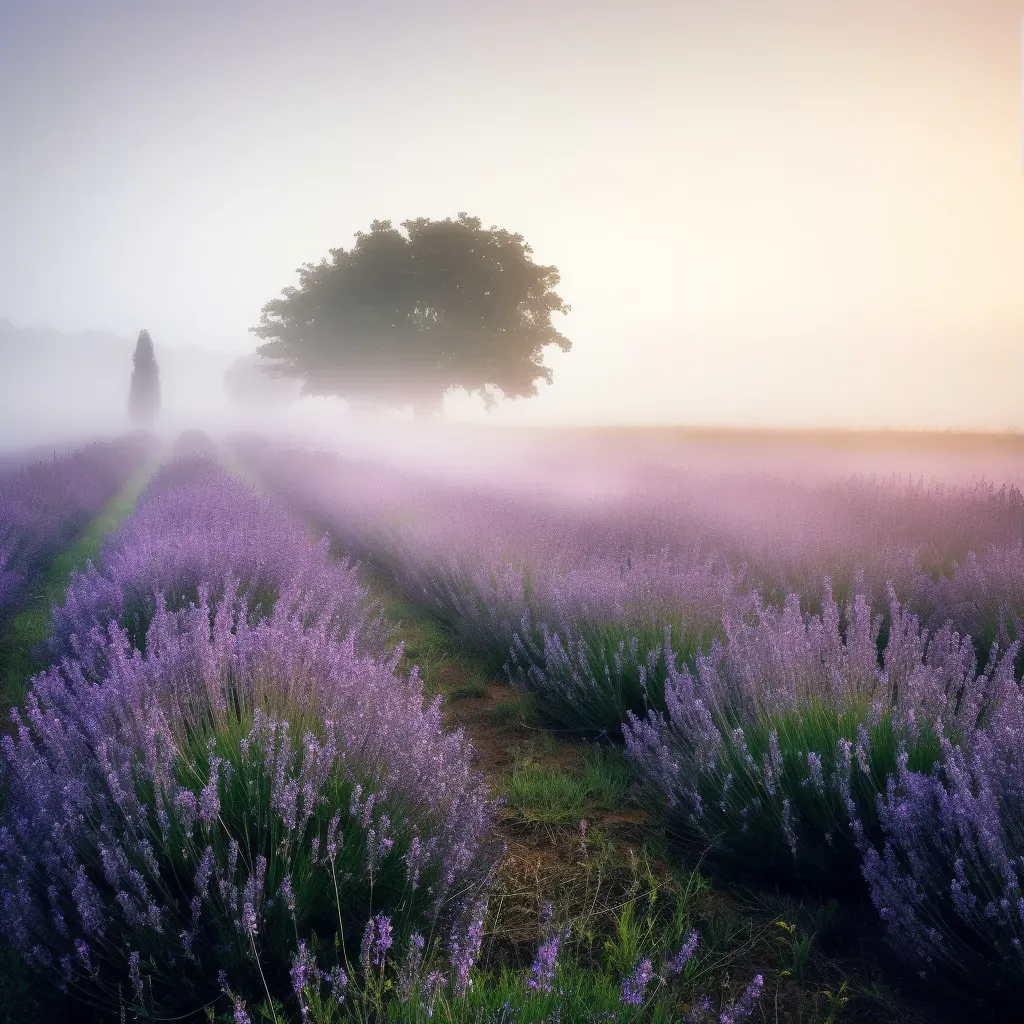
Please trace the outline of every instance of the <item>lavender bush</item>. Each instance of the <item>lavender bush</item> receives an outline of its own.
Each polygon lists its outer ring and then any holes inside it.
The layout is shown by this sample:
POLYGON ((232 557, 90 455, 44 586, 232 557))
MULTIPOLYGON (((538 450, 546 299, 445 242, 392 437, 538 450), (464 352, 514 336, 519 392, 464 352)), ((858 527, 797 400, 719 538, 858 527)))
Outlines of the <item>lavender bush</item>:
MULTIPOLYGON (((954 562, 949 573, 933 578, 922 574, 915 583, 909 598, 929 624, 936 626, 948 621, 956 623, 958 629, 971 636, 981 657, 994 645, 1006 647, 1018 640, 1024 640, 1024 543, 1018 542, 968 552, 965 557, 954 562)), ((1024 678, 1024 659, 1018 654, 1016 673, 1018 679, 1024 678)))
POLYGON ((214 598, 223 592, 229 578, 239 583, 251 617, 269 614, 283 588, 293 583, 298 609, 313 609, 331 619, 339 635, 354 634, 361 648, 382 651, 386 637, 384 623, 357 580, 357 567, 351 561, 328 559, 328 540, 313 544, 304 525, 279 503, 264 497, 208 457, 192 455, 176 458, 161 468, 139 498, 135 511, 102 547, 99 568, 91 564, 69 584, 64 604, 54 610, 51 652, 57 658, 75 653, 95 629, 116 620, 138 646, 143 643, 159 597, 173 610, 196 602, 201 587, 213 588, 214 598))
POLYGON ((143 435, 131 435, 112 442, 98 442, 55 458, 49 462, 38 462, 14 468, 0 475, 0 621, 9 616, 29 594, 41 571, 88 521, 112 498, 153 449, 153 440, 143 435))
POLYGON ((912 769, 927 773, 940 758, 942 735, 969 746, 989 717, 1016 706, 1017 687, 1012 673, 1013 647, 978 675, 971 642, 947 626, 932 635, 890 595, 890 634, 881 666, 875 656, 879 621, 862 595, 854 600, 844 617, 827 586, 820 615, 803 614, 795 594, 781 608, 759 605, 751 618, 725 621, 726 642, 714 642, 710 655, 697 657, 696 671, 672 665, 667 651, 666 716, 652 710, 644 720, 631 715, 624 728, 627 751, 661 798, 658 805, 674 831, 759 871, 842 885, 857 877, 859 833, 878 835, 877 801, 902 756, 912 769))
POLYGON ((1024 774, 1020 699, 1017 693, 974 738, 969 750, 944 738, 941 765, 935 774, 917 772, 903 754, 879 804, 880 837, 863 837, 863 873, 893 949, 930 978, 955 979, 961 985, 1018 1002, 1024 987, 1024 774))
POLYGON ((442 731, 438 703, 424 710, 419 679, 395 674, 398 652, 386 663, 357 653, 353 639, 337 640, 331 615, 296 615, 293 600, 280 600, 269 616, 250 623, 244 602, 233 589, 212 609, 203 592, 198 606, 172 613, 159 596, 142 654, 116 624, 106 632, 102 678, 72 659, 35 678, 24 713, 15 713, 17 735, 3 739, 3 760, 10 799, 0 831, 0 900, 3 932, 26 962, 71 990, 117 1005, 118 992, 149 1012, 193 1012, 223 990, 252 1004, 272 991, 285 992, 297 957, 310 972, 351 973, 371 923, 386 914, 397 939, 415 930, 432 943, 463 935, 485 892, 497 854, 490 833, 493 811, 461 735, 442 731))

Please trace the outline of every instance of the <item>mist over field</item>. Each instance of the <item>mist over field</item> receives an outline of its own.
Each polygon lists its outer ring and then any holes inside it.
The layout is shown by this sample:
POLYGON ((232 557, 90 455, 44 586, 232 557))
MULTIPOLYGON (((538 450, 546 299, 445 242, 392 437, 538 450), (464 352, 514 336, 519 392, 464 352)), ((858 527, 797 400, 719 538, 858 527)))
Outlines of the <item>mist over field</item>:
MULTIPOLYGON (((519 427, 459 422, 458 418, 414 418, 407 409, 352 409, 342 398, 299 398, 296 385, 274 382, 270 396, 258 392, 241 400, 231 393, 225 377, 238 362, 259 360, 199 347, 158 346, 163 403, 157 430, 169 440, 185 429, 200 429, 222 438, 240 431, 256 431, 284 440, 470 481, 475 479, 508 487, 542 487, 584 500, 593 495, 622 495, 638 489, 657 489, 681 471, 703 474, 764 474, 808 482, 859 476, 928 484, 962 485, 980 481, 1019 486, 1024 480, 1024 435, 961 432, 812 430, 620 426, 519 427)), ((117 435, 127 427, 126 399, 134 340, 99 331, 67 334, 51 330, 17 328, 0 320, 0 354, 5 372, 0 378, 0 459, 9 460, 72 447, 88 439, 117 435)))

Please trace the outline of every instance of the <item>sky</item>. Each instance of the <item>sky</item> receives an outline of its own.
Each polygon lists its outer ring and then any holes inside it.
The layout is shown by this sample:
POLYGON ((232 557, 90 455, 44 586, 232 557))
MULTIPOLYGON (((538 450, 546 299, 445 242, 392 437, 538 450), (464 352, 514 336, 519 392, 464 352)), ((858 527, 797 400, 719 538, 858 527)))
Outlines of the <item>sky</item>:
POLYGON ((460 0, 434 2, 63 0, 0 0, 0 315, 19 325, 134 335, 145 325, 159 346, 249 352, 262 305, 297 280, 295 270, 343 245, 375 218, 445 217, 463 210, 526 236, 538 262, 557 265, 571 314, 555 323, 573 342, 572 352, 549 354, 555 382, 535 399, 504 403, 492 414, 464 393, 450 396, 446 409, 453 419, 521 423, 659 423, 1024 430, 1024 156, 1021 6, 1008 0, 632 0, 617 3, 460 0))

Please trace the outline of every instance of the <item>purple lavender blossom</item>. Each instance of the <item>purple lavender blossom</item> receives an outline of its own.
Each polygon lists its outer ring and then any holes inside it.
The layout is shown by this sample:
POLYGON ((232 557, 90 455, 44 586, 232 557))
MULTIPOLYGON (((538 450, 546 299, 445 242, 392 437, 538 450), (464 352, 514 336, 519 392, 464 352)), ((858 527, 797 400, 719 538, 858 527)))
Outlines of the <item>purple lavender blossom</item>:
POLYGON ((691 959, 697 947, 699 940, 699 933, 694 930, 690 934, 679 951, 666 960, 663 973, 666 980, 681 974, 691 959))
POLYGON ((483 937, 483 928, 487 905, 483 900, 472 907, 469 921, 464 935, 457 929, 453 929, 449 944, 449 959, 452 969, 451 983, 454 993, 460 998, 464 996, 471 984, 470 972, 479 955, 483 937))
POLYGON ((621 1000, 625 1005, 638 1006, 643 1005, 646 988, 654 976, 652 962, 648 957, 638 963, 632 974, 623 979, 621 1000))
POLYGON ((311 954, 304 939, 299 939, 296 952, 292 959, 290 978, 293 992, 299 1004, 303 1020, 308 1019, 309 1011, 306 996, 308 987, 314 987, 319 978, 315 959, 311 954))
POLYGON ((539 945, 527 984, 531 989, 544 993, 551 992, 560 945, 563 937, 561 932, 555 932, 539 945))
POLYGON ((279 894, 290 914, 294 917, 296 910, 296 902, 292 884, 292 876, 289 874, 284 877, 279 888, 279 894))
POLYGON ((325 980, 329 982, 331 986, 331 996, 339 1004, 344 1000, 348 985, 348 976, 344 969, 339 966, 335 966, 331 971, 327 973, 325 980))
POLYGON ((132 984, 136 1001, 141 1005, 143 998, 143 991, 140 970, 140 955, 138 951, 132 951, 128 956, 129 977, 132 984))
POLYGON ((750 983, 733 1006, 721 1012, 719 1016, 719 1024, 732 1024, 752 1014, 760 998, 764 983, 762 975, 758 974, 750 983))
POLYGON ((360 964, 364 972, 368 974, 371 968, 381 968, 384 964, 387 957, 387 951, 391 948, 393 941, 391 919, 387 915, 379 914, 375 917, 371 917, 368 922, 362 938, 360 957, 360 964))
POLYGON ((428 1016, 432 1016, 434 999, 439 990, 447 984, 447 980, 443 973, 437 970, 432 970, 426 975, 421 990, 421 1004, 427 1012, 428 1016))

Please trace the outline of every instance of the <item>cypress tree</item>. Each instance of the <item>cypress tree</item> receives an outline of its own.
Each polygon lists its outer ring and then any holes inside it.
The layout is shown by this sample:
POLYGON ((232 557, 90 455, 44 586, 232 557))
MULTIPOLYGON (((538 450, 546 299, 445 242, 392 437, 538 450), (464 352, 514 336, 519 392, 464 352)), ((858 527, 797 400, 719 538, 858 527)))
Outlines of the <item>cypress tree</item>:
POLYGON ((135 425, 150 427, 154 424, 159 409, 160 398, 159 370, 155 359, 154 348, 149 332, 145 329, 140 332, 133 356, 133 363, 128 404, 128 409, 131 420, 135 425))

